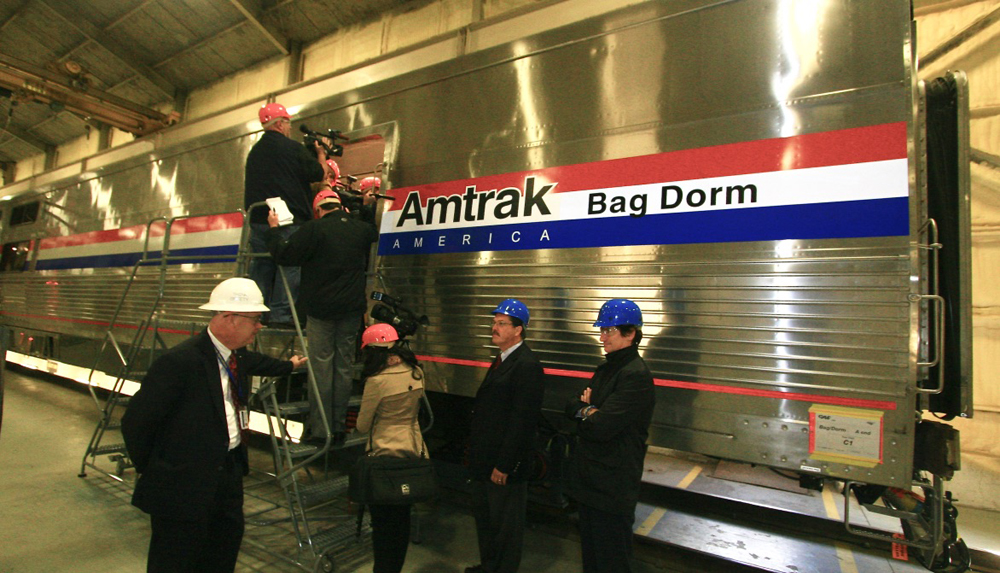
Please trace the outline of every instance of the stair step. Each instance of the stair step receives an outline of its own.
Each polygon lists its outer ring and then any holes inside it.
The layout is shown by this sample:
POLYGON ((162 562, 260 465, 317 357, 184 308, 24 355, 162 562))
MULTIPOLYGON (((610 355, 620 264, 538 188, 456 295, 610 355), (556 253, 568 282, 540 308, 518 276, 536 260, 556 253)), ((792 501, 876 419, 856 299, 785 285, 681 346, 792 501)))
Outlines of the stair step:
POLYGON ((116 420, 107 423, 103 426, 105 430, 116 430, 121 429, 122 425, 120 420, 116 420))
POLYGON ((103 445, 93 449, 90 454, 94 456, 121 453, 128 453, 124 442, 119 444, 113 444, 103 445))
POLYGON ((339 449, 354 447, 366 444, 369 438, 369 434, 367 433, 351 432, 353 433, 348 434, 342 445, 338 446, 339 449))
POLYGON ((322 449, 321 447, 315 445, 303 443, 287 443, 285 447, 287 448, 289 454, 293 459, 298 458, 307 457, 314 454, 322 449))
POLYGON ((300 503, 302 507, 309 508, 333 499, 346 492, 348 488, 349 479, 347 475, 314 483, 301 485, 298 487, 300 503))
MULTIPOLYGON (((323 555, 335 547, 339 547, 354 541, 357 528, 356 523, 356 519, 349 519, 329 529, 319 532, 311 537, 314 554, 323 555)), ((362 527, 362 536, 367 535, 370 531, 370 521, 366 512, 362 527)))
POLYGON ((279 404, 279 411, 285 416, 309 412, 310 406, 308 401, 297 401, 295 402, 290 402, 282 404, 279 404))

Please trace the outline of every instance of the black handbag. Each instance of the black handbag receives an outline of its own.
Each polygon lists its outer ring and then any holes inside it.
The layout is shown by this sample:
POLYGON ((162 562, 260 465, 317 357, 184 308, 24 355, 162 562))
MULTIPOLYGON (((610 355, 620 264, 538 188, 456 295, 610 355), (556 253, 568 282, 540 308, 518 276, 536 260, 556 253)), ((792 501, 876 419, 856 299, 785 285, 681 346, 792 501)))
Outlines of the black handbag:
MULTIPOLYGON (((437 488, 434 464, 425 454, 422 448, 419 458, 409 458, 383 455, 379 456, 368 454, 359 458, 352 469, 349 478, 348 496, 352 502, 364 504, 389 505, 403 505, 428 501, 436 495, 437 488)), ((371 450, 371 435, 368 442, 371 450)))

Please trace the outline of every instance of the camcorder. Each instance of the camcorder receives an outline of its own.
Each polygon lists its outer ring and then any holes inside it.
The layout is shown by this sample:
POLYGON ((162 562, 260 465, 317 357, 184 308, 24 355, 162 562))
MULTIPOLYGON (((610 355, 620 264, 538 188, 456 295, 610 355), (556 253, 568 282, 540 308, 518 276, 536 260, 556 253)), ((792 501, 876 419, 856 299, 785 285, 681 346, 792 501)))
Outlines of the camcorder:
POLYGON ((401 339, 414 334, 420 326, 428 326, 430 322, 426 315, 417 316, 414 312, 402 305, 400 301, 384 293, 375 291, 371 295, 371 299, 381 302, 373 307, 370 314, 375 319, 393 326, 401 339))
POLYGON ((335 142, 338 140, 348 141, 347 137, 342 135, 339 130, 328 129, 324 132, 313 131, 303 123, 298 129, 304 134, 303 143, 311 153, 316 154, 315 143, 319 143, 324 149, 328 157, 333 156, 339 157, 343 155, 343 147, 335 142), (332 143, 328 144, 324 139, 327 139, 332 143))

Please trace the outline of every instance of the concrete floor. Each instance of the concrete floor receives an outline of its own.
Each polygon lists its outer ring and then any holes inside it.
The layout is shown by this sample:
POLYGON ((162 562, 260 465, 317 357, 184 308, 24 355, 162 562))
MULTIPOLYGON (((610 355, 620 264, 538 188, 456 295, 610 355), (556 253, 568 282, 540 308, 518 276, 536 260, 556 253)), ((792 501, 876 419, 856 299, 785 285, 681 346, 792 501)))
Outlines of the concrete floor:
MULTIPOLYGON (((5 406, 0 444, 0 573, 61 572, 104 573, 144 571, 149 532, 148 516, 129 504, 130 492, 125 486, 89 469, 87 478, 79 478, 82 457, 99 415, 94 400, 78 386, 20 369, 9 369, 5 375, 5 406)), ((460 503, 447 502, 419 508, 421 544, 411 544, 405 570, 415 572, 454 573, 479 561, 473 519, 460 503)), ((570 573, 579 571, 579 545, 564 524, 538 525, 527 534, 522 572, 570 573)), ((302 571, 246 543, 236 571, 302 571)), ((367 538, 358 546, 337 554, 337 573, 371 571, 370 546, 367 538)), ((279 553, 295 555, 294 538, 278 529, 248 528, 248 535, 264 541, 279 553)), ((256 464, 267 470, 269 453, 256 452, 256 464)), ((265 480, 266 476, 250 476, 248 483, 265 480)), ((260 503, 248 497, 247 508, 260 503)), ((651 566, 643 571, 664 570, 651 566)))
MULTIPOLYGON (((95 402, 79 385, 21 369, 11 369, 5 375, 6 393, 0 447, 0 573, 61 572, 131 572, 144 571, 149 532, 148 516, 129 505, 129 488, 92 470, 86 478, 78 478, 82 456, 99 415, 95 402)), ((478 561, 474 524, 459 494, 430 506, 418 506, 421 544, 411 544, 404 571, 422 573, 455 573, 478 561)), ((580 571, 579 543, 566 516, 535 513, 529 519, 531 527, 526 536, 524 561, 521 570, 527 573, 567 573, 580 571)), ((704 560, 698 556, 641 543, 637 545, 638 573, 677 571, 738 571, 737 567, 704 560)), ((972 547, 1000 554, 997 513, 966 508, 959 519, 960 531, 972 547)), ((303 570, 245 542, 237 571, 293 572, 303 570)), ((371 572, 369 541, 365 539, 334 553, 337 573, 371 572)), ((248 539, 258 540, 280 555, 295 556, 294 537, 280 527, 248 528, 248 539)), ((246 482, 256 497, 247 497, 247 511, 265 504, 276 492, 266 476, 257 472, 246 482)), ((255 452, 254 465, 267 471, 270 455, 262 450, 255 452)), ((348 520, 346 503, 330 507, 331 514, 342 514, 348 520)))

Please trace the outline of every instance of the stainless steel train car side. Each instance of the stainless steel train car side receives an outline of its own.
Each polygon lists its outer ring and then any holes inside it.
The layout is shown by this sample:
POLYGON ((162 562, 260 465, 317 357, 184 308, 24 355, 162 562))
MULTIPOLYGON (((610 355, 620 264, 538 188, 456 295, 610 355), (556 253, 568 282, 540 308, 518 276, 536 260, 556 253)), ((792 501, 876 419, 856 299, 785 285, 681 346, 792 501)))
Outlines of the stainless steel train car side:
MULTIPOLYGON (((532 309, 528 340, 549 369, 545 407, 556 413, 602 358, 593 320, 604 299, 633 298, 645 312, 641 352, 657 378, 657 403, 650 444, 838 479, 907 487, 913 474, 917 419, 926 405, 928 367, 939 350, 940 307, 932 287, 935 255, 927 215, 920 88, 916 75, 909 2, 694 1, 649 2, 475 53, 311 103, 299 110, 297 121, 346 131, 354 140, 374 144, 363 161, 344 155, 352 174, 377 169, 396 198, 381 214, 383 237, 373 264, 372 283, 432 320, 411 341, 433 381, 449 396, 473 396, 491 358, 488 311, 502 298, 518 297, 532 309)), ((42 188, 5 208, 2 319, 14 332, 13 349, 85 365, 108 321, 128 270, 115 255, 140 252, 144 226, 154 217, 204 214, 183 230, 188 254, 235 253, 238 221, 221 214, 241 207, 243 161, 256 135, 242 124, 42 188), (42 201, 36 218, 18 211, 33 201, 42 201)), ((216 281, 236 270, 232 261, 172 265, 162 316, 201 319, 196 308, 216 281)), ((971 415, 968 359, 942 382, 958 399, 950 414, 971 415)), ((962 319, 968 293, 950 309, 962 319)))

